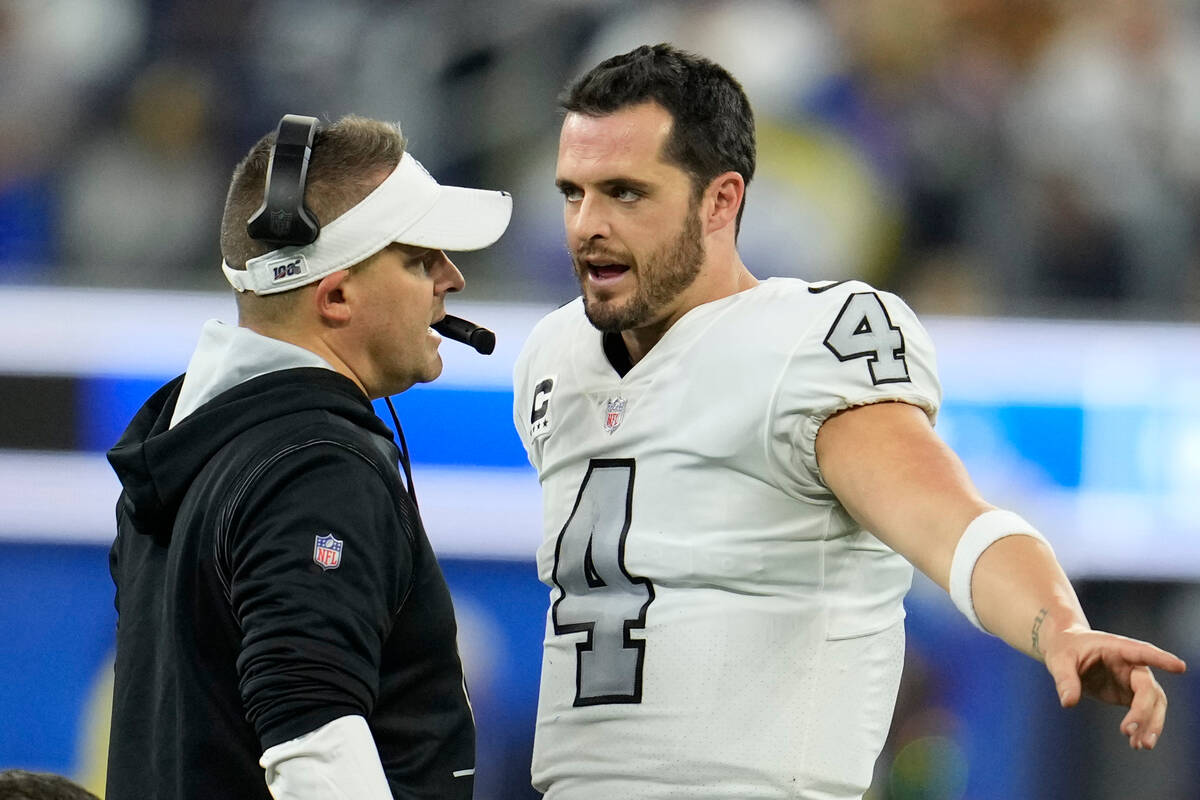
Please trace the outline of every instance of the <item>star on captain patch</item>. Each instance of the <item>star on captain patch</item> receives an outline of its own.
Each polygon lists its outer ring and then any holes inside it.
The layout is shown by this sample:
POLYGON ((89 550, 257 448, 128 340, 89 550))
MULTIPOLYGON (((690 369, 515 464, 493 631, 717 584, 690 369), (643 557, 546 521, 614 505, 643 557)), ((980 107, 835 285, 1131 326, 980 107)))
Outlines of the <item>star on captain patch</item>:
POLYGON ((323 536, 316 534, 313 555, 313 561, 325 571, 338 568, 340 564, 343 547, 343 541, 336 538, 331 534, 323 536))
POLYGON ((604 424, 605 430, 611 434, 620 426, 627 406, 627 402, 623 397, 609 398, 606 403, 606 412, 604 424))

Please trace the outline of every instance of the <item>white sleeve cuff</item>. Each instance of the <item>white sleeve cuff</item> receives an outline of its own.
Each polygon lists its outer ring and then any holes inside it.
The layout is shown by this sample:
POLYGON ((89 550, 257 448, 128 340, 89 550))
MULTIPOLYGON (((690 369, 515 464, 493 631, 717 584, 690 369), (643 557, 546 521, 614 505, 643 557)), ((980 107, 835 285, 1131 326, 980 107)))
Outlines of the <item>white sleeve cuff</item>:
POLYGON ((953 555, 949 579, 949 594, 955 605, 973 625, 987 633, 975 612, 972 594, 972 577, 977 562, 987 548, 1000 539, 1014 535, 1023 535, 1035 538, 1050 546, 1048 541, 1035 527, 1013 512, 995 509, 981 513, 969 524, 959 539, 953 555))
POLYGON ((267 787, 275 800, 392 800, 392 795, 382 768, 375 742, 365 718, 347 714, 309 733, 267 749, 258 763, 264 768, 267 787))

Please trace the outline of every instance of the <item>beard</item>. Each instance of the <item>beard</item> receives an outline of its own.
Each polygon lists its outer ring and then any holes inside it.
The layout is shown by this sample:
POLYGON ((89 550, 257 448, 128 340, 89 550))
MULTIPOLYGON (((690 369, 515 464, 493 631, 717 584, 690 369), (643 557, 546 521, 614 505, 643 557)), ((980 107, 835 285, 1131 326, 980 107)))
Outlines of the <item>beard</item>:
POLYGON ((631 271, 636 266, 637 285, 634 294, 623 303, 613 300, 603 301, 589 295, 586 287, 587 267, 582 263, 587 254, 577 252, 573 257, 576 274, 580 281, 586 315, 593 326, 603 332, 612 333, 643 327, 657 320, 666 306, 693 283, 701 270, 705 256, 697 204, 693 204, 685 216, 681 230, 675 238, 634 264, 629 264, 631 271))

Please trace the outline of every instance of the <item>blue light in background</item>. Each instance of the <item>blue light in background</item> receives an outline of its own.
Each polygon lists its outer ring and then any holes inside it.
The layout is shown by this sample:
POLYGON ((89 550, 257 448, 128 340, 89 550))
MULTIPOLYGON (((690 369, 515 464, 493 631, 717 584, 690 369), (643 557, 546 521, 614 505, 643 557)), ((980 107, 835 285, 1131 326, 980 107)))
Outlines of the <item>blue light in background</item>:
POLYGON ((1085 410, 1077 406, 1006 404, 960 402, 947 404, 939 414, 939 426, 947 440, 970 467, 972 461, 1010 462, 1016 460, 1038 468, 1046 480, 1060 487, 1075 488, 1081 485, 1082 475, 1085 410))
MULTIPOLYGON (((509 390, 493 389, 443 389, 431 385, 415 387, 392 398, 414 463, 487 467, 525 467, 529 464, 512 422, 513 393, 509 390)), ((377 414, 391 426, 391 417, 382 399, 374 402, 377 414)))
MULTIPOLYGON (((414 462, 435 465, 464 465, 484 467, 527 467, 528 463, 522 446, 512 424, 512 391, 482 388, 471 389, 418 386, 393 398, 414 462)), ((79 379, 77 391, 77 437, 79 449, 94 452, 107 450, 114 445, 137 410, 168 378, 87 377, 79 379)), ((375 412, 391 426, 391 416, 382 400, 374 402, 375 412)))
POLYGON ((85 696, 115 641, 114 589, 108 570, 108 547, 59 545, 50 546, 6 541, 0 561, 0 586, 4 587, 5 600, 0 616, 0 667, 5 677, 0 686, 0 767, 11 766, 65 773, 75 771, 78 726, 85 696))
POLYGON ((78 379, 76 391, 76 420, 78 449, 92 452, 108 450, 117 442, 134 415, 149 396, 171 378, 89 377, 78 379))

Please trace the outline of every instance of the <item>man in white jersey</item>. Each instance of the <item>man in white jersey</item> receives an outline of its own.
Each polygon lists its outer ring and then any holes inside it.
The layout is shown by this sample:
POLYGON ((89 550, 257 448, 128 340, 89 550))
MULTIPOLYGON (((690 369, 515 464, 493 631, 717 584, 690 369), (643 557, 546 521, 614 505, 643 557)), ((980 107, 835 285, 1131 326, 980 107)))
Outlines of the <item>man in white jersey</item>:
POLYGON ((1120 726, 1134 748, 1152 748, 1163 727, 1166 699, 1147 666, 1182 672, 1184 662, 1150 644, 1091 630, 1070 585, 1041 534, 1013 513, 992 508, 978 495, 958 459, 932 431, 940 400, 932 343, 902 300, 857 281, 814 284, 792 279, 757 280, 737 256, 736 233, 755 158, 753 117, 743 90, 721 66, 660 44, 608 59, 568 90, 557 165, 568 243, 583 296, 542 319, 526 343, 515 369, 515 423, 543 485, 545 539, 538 553, 539 576, 551 588, 533 765, 533 784, 551 800, 627 798, 860 798, 867 788, 894 709, 904 645, 902 602, 915 565, 946 589, 972 622, 1046 664, 1065 707, 1085 693, 1130 707, 1120 726))

